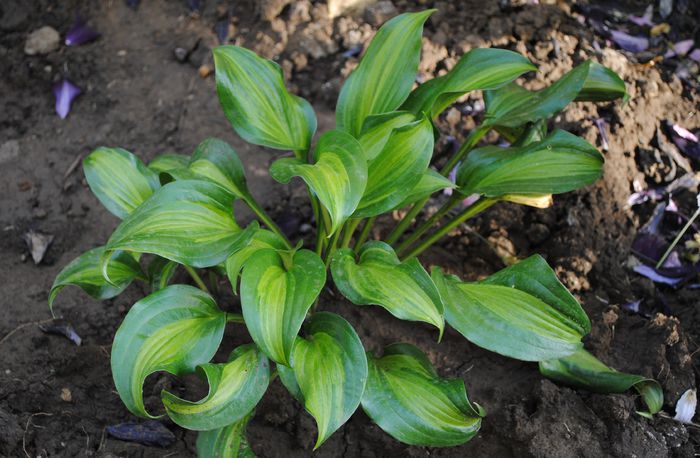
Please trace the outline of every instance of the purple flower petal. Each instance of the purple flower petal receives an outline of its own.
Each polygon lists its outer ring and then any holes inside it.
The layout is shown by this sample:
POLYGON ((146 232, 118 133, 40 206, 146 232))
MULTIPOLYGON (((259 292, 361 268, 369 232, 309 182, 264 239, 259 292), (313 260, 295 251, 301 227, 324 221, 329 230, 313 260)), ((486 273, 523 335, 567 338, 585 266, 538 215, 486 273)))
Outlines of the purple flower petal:
POLYGON ((604 151, 609 151, 609 145, 606 128, 607 122, 602 118, 596 118, 594 121, 599 132, 601 139, 601 146, 604 151))
POLYGON ((633 242, 631 248, 632 253, 643 261, 654 265, 661 257, 669 245, 662 236, 656 234, 645 232, 638 233, 633 242))
POLYGON ((642 301, 641 299, 635 301, 624 304, 621 304, 621 308, 628 311, 635 313, 639 313, 640 311, 640 306, 642 301))
POLYGON ((697 62, 700 62, 700 48, 698 48, 694 50, 687 56, 691 59, 697 62))
POLYGON ((70 111, 72 102, 82 91, 81 89, 66 79, 64 79, 53 86, 53 92, 56 99, 55 109, 61 119, 65 119, 70 111))
POLYGON ((645 37, 637 36, 633 36, 621 31, 614 30, 610 30, 610 38, 622 49, 632 52, 638 52, 645 51, 649 46, 649 40, 645 37))
POLYGON ((688 130, 678 125, 674 124, 671 127, 670 135, 673 142, 683 154, 700 161, 700 141, 696 135, 688 130))
POLYGON ((71 324, 62 319, 56 319, 51 322, 47 324, 43 324, 39 326, 41 331, 49 334, 53 334, 62 335, 72 341, 75 345, 80 346, 82 341, 81 337, 77 333, 71 324))
POLYGON ((230 21, 228 17, 220 20, 215 23, 214 29, 217 36, 221 44, 225 44, 228 38, 230 21))
POLYGON ((644 13, 642 17, 632 15, 628 16, 628 20, 634 23, 639 26, 649 26, 651 27, 655 24, 652 22, 653 14, 653 4, 649 4, 644 13))
POLYGON ((686 39, 688 40, 683 40, 678 42, 674 44, 673 48, 676 54, 680 56, 684 56, 693 48, 694 44, 694 40, 690 39, 686 39))
POLYGON ((696 142, 700 141, 697 136, 688 130, 676 124, 672 124, 672 130, 679 136, 684 139, 696 142))
POLYGON ((65 41, 64 41, 67 46, 78 46, 96 39, 101 35, 98 32, 86 25, 84 21, 81 17, 77 17, 72 27, 66 34, 65 41))
POLYGON ((364 48, 362 44, 358 44, 350 48, 341 54, 345 59, 358 56, 362 53, 363 49, 364 48))
POLYGON ((162 447, 167 447, 173 444, 176 439, 173 433, 166 427, 158 421, 151 420, 140 423, 129 422, 111 426, 107 426, 106 430, 108 434, 118 439, 148 445, 156 445, 162 447))
POLYGON ((674 286, 680 283, 684 278, 671 278, 660 274, 656 270, 649 266, 643 265, 639 265, 632 268, 635 272, 648 278, 652 280, 653 282, 666 284, 674 286))
POLYGON ((199 0, 187 0, 189 10, 193 13, 200 13, 201 11, 201 1, 199 0))

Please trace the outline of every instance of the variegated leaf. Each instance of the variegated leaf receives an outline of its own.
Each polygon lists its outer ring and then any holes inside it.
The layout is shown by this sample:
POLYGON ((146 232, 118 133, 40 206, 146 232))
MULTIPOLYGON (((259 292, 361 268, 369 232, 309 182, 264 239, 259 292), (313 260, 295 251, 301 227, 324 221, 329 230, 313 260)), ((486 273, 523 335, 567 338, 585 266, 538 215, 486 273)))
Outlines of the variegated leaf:
POLYGON ((186 155, 173 153, 166 153, 157 156, 149 162, 148 167, 150 169, 157 173, 166 173, 172 170, 183 168, 187 168, 190 160, 190 157, 186 155))
MULTIPOLYGON (((175 262, 159 256, 157 256, 148 264, 147 271, 147 276, 152 292, 160 290, 166 287, 170 282, 176 271, 179 264, 175 262)), ((110 281, 112 278, 110 275, 110 281)))
POLYGON ((279 364, 289 365, 290 354, 296 337, 308 311, 320 292, 326 280, 326 271, 324 263, 319 256, 310 250, 287 251, 278 251, 271 249, 261 249, 244 264, 240 285, 242 311, 248 331, 255 342, 268 357, 279 364))
POLYGON ((189 171, 193 173, 199 178, 208 179, 227 189, 237 197, 242 198, 247 197, 249 193, 247 186, 243 164, 235 151, 229 144, 222 140, 215 138, 208 138, 197 146, 188 165, 189 171))
POLYGON ((415 79, 420 58, 421 42, 423 24, 434 10, 427 10, 422 12, 401 14, 385 23, 378 31, 357 67, 351 74, 342 87, 336 107, 336 123, 339 129, 345 131, 358 138, 365 120, 369 116, 396 110, 408 96, 415 79))
POLYGON ((147 418, 157 418, 147 412, 144 405, 142 387, 147 376, 160 370, 179 375, 193 372, 197 365, 207 363, 214 355, 222 339, 226 320, 225 313, 219 310, 211 296, 196 288, 185 285, 171 285, 144 298, 133 305, 115 335, 111 356, 111 366, 117 392, 128 409, 135 415, 147 418))
POLYGON ((196 447, 198 458, 255 458, 256 456, 251 449, 246 437, 246 428, 253 414, 251 411, 247 416, 240 420, 225 427, 208 431, 200 431, 197 436, 196 447))
POLYGON ((232 352, 227 362, 222 364, 207 363, 198 367, 207 379, 209 386, 209 394, 203 399, 196 402, 184 400, 165 390, 160 394, 168 416, 177 424, 187 429, 201 431, 223 428, 246 417, 255 407, 266 391, 269 383, 269 361, 252 343, 237 348, 232 352))
POLYGON ((285 87, 282 70, 278 64, 258 56, 250 50, 232 45, 226 45, 214 49, 217 94, 226 117, 240 136, 248 142, 278 149, 301 151, 307 151, 317 124, 316 117, 310 104, 305 100, 288 92, 285 87))
POLYGON ((241 270, 247 261, 253 257, 257 252, 263 249, 286 250, 287 248, 285 242, 276 234, 268 230, 262 229, 258 229, 253 235, 246 246, 237 250, 226 259, 225 266, 226 273, 235 294, 237 287, 238 277, 241 270))
POLYGON ((336 251, 331 264, 331 270, 334 282, 339 291, 352 302, 359 305, 380 305, 400 319, 425 322, 438 327, 441 336, 444 329, 443 304, 438 291, 431 278, 415 257, 401 263, 391 246, 383 242, 373 241, 363 245, 359 251, 357 260, 354 252, 348 248, 336 251))
POLYGON ((369 116, 364 122, 359 141, 367 161, 372 161, 381 153, 394 130, 402 127, 416 121, 417 117, 412 113, 405 111, 393 111, 391 112, 369 116))
POLYGON ((271 166, 270 173, 273 178, 282 183, 288 183, 294 175, 303 179, 329 213, 332 223, 328 236, 333 235, 355 210, 363 194, 367 181, 367 164, 360 145, 355 138, 344 132, 336 130, 332 130, 323 134, 317 144, 314 156, 315 164, 308 164, 299 159, 289 158, 280 159, 271 166))
POLYGON ((145 166, 139 158, 124 149, 101 147, 94 151, 83 160, 83 166, 86 179, 92 191, 104 206, 113 214, 122 219, 128 216, 157 190, 160 186, 157 173, 145 166))
POLYGON ((419 200, 427 197, 436 192, 446 189, 452 189, 456 187, 456 185, 446 177, 434 170, 429 168, 421 177, 417 185, 416 184, 410 193, 396 208, 403 208, 419 200))
POLYGON ((362 408, 378 426, 394 438, 406 444, 428 446, 452 446, 465 443, 475 436, 481 425, 481 418, 486 414, 479 406, 469 402, 463 380, 458 379, 448 380, 439 378, 430 362, 422 351, 410 344, 393 344, 385 349, 383 357, 377 359, 370 354, 368 358, 369 372, 368 382, 362 400, 362 408))

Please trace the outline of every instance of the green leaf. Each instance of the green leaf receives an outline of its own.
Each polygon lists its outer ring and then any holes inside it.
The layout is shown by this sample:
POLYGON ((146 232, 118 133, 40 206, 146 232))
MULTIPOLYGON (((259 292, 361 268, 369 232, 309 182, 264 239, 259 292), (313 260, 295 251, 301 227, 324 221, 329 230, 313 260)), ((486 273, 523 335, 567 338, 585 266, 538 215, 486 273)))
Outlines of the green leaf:
MULTIPOLYGON (((159 256, 156 256, 149 264, 147 268, 147 278, 153 292, 163 289, 167 286, 175 273, 179 264, 175 262, 159 256)), ((109 279, 113 280, 110 274, 109 279)))
MULTIPOLYGON (((361 341, 350 324, 340 316, 329 312, 321 312, 313 315, 306 326, 307 339, 297 338, 292 355, 291 364, 295 382, 306 409, 316 420, 318 428, 318 435, 315 449, 322 445, 328 437, 347 421, 359 405, 364 391, 368 373, 367 361, 361 341)), ((289 384, 289 371, 287 371, 285 378, 289 384)), ((297 390, 293 385, 292 390, 297 390)))
POLYGON ((427 10, 422 12, 401 14, 388 21, 379 29, 357 67, 348 78, 341 89, 336 108, 336 122, 338 129, 345 131, 358 138, 366 117, 371 115, 384 113, 396 110, 408 97, 416 76, 420 58, 422 32, 424 23, 435 10, 427 10))
POLYGON ((445 317, 447 322, 471 342, 483 348, 509 357, 526 361, 538 361, 569 356, 582 347, 580 326, 568 316, 529 293, 510 286, 504 286, 497 284, 460 282, 456 277, 443 275, 439 268, 434 268, 433 277, 445 305, 445 317))
POLYGON ((79 287, 95 299, 109 299, 122 293, 134 278, 144 278, 138 259, 128 253, 117 251, 112 253, 106 265, 112 283, 107 282, 102 274, 102 259, 105 255, 105 247, 98 247, 89 250, 73 260, 61 270, 55 279, 50 291, 48 300, 50 309, 52 309, 54 300, 58 294, 65 286, 74 285, 79 287))
POLYGON ((494 146, 488 146, 474 150, 466 158, 457 171, 457 183, 462 194, 467 195, 478 193, 490 197, 498 197, 508 194, 538 195, 564 193, 588 185, 596 181, 602 175, 603 158, 597 149, 581 138, 562 130, 556 130, 542 141, 523 147, 502 148, 494 146))
POLYGON ((148 168, 157 173, 166 173, 179 168, 187 168, 190 161, 190 157, 186 155, 173 153, 166 153, 157 156, 148 164, 148 168))
POLYGON ((431 278, 416 258, 401 262, 390 245, 379 241, 365 243, 359 251, 357 261, 353 251, 349 249, 338 250, 333 257, 331 267, 334 282, 340 292, 350 301, 359 305, 380 305, 399 319, 425 322, 436 326, 442 335, 444 328, 444 307, 438 291, 431 278))
POLYGON ((650 415, 660 411, 663 405, 663 391, 658 381, 641 376, 619 372, 607 366, 581 347, 576 353, 564 358, 541 361, 539 365, 540 371, 544 376, 566 384, 600 393, 622 393, 633 387, 640 393, 649 410, 650 415))
POLYGON ((83 160, 83 166, 86 179, 92 191, 109 212, 122 219, 128 216, 157 190, 160 186, 157 173, 145 166, 139 158, 124 149, 101 147, 94 151, 83 160))
POLYGON ((228 257, 225 263, 225 268, 227 276, 232 286, 234 293, 237 291, 237 281, 241 270, 247 261, 259 251, 263 249, 270 248, 277 250, 284 250, 287 248, 285 242, 276 234, 268 230, 260 229, 253 234, 246 246, 236 251, 228 257))
POLYGON ((537 254, 504 269, 492 275, 480 282, 482 284, 500 285, 517 289, 537 298, 560 312, 569 319, 568 325, 576 329, 582 335, 588 334, 591 329, 591 322, 579 303, 559 280, 556 274, 542 257, 537 254))
POLYGON ((368 176, 367 185, 363 196, 353 216, 358 218, 375 216, 391 210, 407 198, 426 172, 431 158, 434 144, 433 128, 429 119, 424 116, 416 121, 393 130, 381 151, 368 165, 368 176))
POLYGON ((481 419, 485 414, 482 408, 473 404, 468 400, 464 382, 460 379, 447 380, 439 378, 426 356, 417 348, 409 344, 394 344, 387 347, 382 358, 369 357, 369 378, 362 400, 362 408, 377 425, 394 438, 406 444, 428 446, 452 446, 465 443, 475 436, 481 425, 481 419))
POLYGON ((493 91, 486 91, 484 97, 486 104, 486 112, 484 122, 484 126, 500 126, 514 128, 519 127, 527 123, 545 119, 560 111, 575 99, 584 86, 592 62, 586 61, 567 73, 561 78, 550 86, 540 91, 529 91, 514 83, 493 91))
POLYGON ((244 264, 240 285, 242 311, 248 331, 255 342, 268 357, 279 364, 290 365, 289 360, 293 345, 307 312, 319 294, 326 281, 326 271, 324 263, 319 256, 308 250, 299 250, 295 252, 261 249, 244 264))
POLYGON ((293 176, 299 176, 304 180, 329 213, 332 221, 329 236, 336 232, 354 211, 363 195, 367 181, 367 164, 361 146, 355 138, 344 132, 336 130, 331 130, 323 134, 318 141, 314 154, 315 164, 308 164, 297 158, 286 158, 278 160, 271 166, 270 173, 273 178, 282 183, 288 183, 293 176))
POLYGON ((252 417, 253 412, 250 412, 242 419, 225 427, 208 431, 199 431, 196 443, 197 456, 200 458, 255 458, 255 455, 249 445, 245 434, 248 423, 252 417))
POLYGON ((242 198, 249 195, 243 165, 236 152, 229 144, 222 140, 215 138, 209 138, 198 145, 188 165, 188 169, 199 177, 212 181, 227 189, 237 197, 242 198))
POLYGON ((236 46, 228 45, 218 47, 213 50, 215 66, 217 94, 225 115, 236 131, 243 139, 251 143, 278 149, 301 151, 307 151, 317 124, 316 117, 310 104, 305 100, 288 92, 285 87, 282 70, 278 64, 258 56, 250 50, 236 46))
POLYGON ((253 410, 266 391, 269 383, 269 361, 252 343, 236 348, 231 354, 227 362, 223 364, 200 364, 199 369, 207 379, 209 386, 209 393, 204 399, 194 402, 182 399, 164 390, 160 394, 168 416, 177 424, 187 429, 201 431, 221 428, 245 418, 248 413, 253 410))
POLYGON ((394 130, 407 125, 417 120, 415 115, 406 111, 395 111, 371 116, 365 120, 359 140, 362 150, 367 161, 372 161, 381 153, 394 130))
POLYGON ((594 102, 615 100, 619 98, 623 98, 623 103, 629 99, 629 95, 626 91, 626 87, 624 81, 612 70, 598 63, 591 62, 589 72, 581 90, 577 95, 575 101, 594 101, 594 102))
POLYGON ((152 253, 183 264, 195 267, 209 267, 223 262, 230 254, 246 244, 257 228, 255 224, 242 231, 233 218, 232 204, 234 197, 229 191, 211 182, 195 180, 184 180, 170 183, 164 186, 119 225, 107 243, 107 250, 122 250, 152 253))
POLYGON ((403 208, 419 200, 429 196, 436 192, 446 189, 452 189, 456 187, 456 185, 446 177, 434 170, 429 168, 421 177, 417 185, 416 184, 410 193, 396 208, 403 208))
POLYGON ((219 310, 211 296, 196 288, 185 285, 171 285, 144 298, 133 305, 115 335, 111 355, 111 368, 117 390, 126 407, 135 415, 147 418, 156 418, 145 410, 142 391, 144 381, 148 375, 158 371, 165 371, 178 376, 193 372, 198 365, 209 362, 214 355, 222 339, 226 320, 225 313, 219 310))
POLYGON ((522 74, 537 69, 526 58, 515 52, 499 49, 474 49, 463 55, 453 69, 446 74, 428 81, 413 91, 401 108, 414 113, 428 112, 433 119, 465 93, 475 90, 483 90, 494 89, 512 81, 522 74))

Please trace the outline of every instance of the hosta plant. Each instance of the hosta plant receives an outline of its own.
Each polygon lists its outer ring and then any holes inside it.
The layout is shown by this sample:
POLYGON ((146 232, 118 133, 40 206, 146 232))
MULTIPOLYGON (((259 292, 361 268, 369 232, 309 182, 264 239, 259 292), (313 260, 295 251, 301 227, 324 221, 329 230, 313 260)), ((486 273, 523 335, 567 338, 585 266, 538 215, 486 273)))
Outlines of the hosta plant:
POLYGON ((452 447, 472 439, 484 421, 485 409, 468 398, 464 380, 444 378, 419 348, 406 342, 366 350, 357 332, 336 310, 340 295, 370 314, 377 305, 399 319, 434 328, 438 340, 448 324, 475 345, 508 357, 539 363, 542 374, 557 381, 600 392, 621 392, 633 387, 641 393, 648 415, 659 411, 662 401, 660 386, 652 380, 615 371, 584 350, 581 339, 591 330, 589 318, 542 257, 534 255, 480 281, 467 282, 436 267, 427 271, 416 256, 460 224, 502 200, 544 208, 553 196, 591 184, 602 174, 603 158, 595 147, 571 133, 551 127, 550 119, 574 101, 608 101, 625 97, 625 85, 614 72, 592 61, 583 62, 548 88, 533 93, 514 81, 536 68, 523 56, 504 49, 475 49, 465 54, 450 71, 415 88, 423 25, 433 11, 401 14, 382 26, 338 95, 335 128, 317 135, 315 114, 309 102, 286 91, 280 66, 238 46, 222 46, 214 50, 217 92, 224 113, 237 133, 247 142, 282 151, 268 172, 280 184, 299 178, 306 184, 316 227, 315 241, 289 240, 248 190, 243 165, 233 148, 220 139, 205 139, 191 155, 164 154, 147 163, 122 148, 99 147, 83 161, 87 184, 109 211, 122 220, 105 245, 84 253, 61 270, 50 292, 50 305, 61 288, 75 284, 97 299, 115 298, 134 280, 145 281, 152 293, 132 305, 115 336, 110 359, 116 389, 127 408, 142 419, 167 416, 179 426, 198 431, 197 450, 202 457, 252 455, 244 433, 260 399, 276 376, 317 423, 317 449, 360 408, 384 431, 405 444, 452 447), (483 90, 486 107, 483 123, 472 131, 452 158, 432 161, 438 131, 433 121, 468 91, 483 90), (149 375, 160 370, 177 376, 196 373, 210 386, 206 397, 194 400, 163 390, 161 410, 145 407, 142 385, 149 375), (252 343, 225 350, 230 356, 213 361, 228 325, 250 335, 252 343), (370 236, 376 217, 404 208, 404 218, 380 241, 370 236), (240 312, 231 304, 219 303, 210 290, 224 274, 240 300, 240 312), (422 210, 430 196, 449 188, 453 191, 442 207, 426 219, 422 210), (258 217, 243 228, 232 212, 236 199, 247 205, 258 217), (476 146, 489 130, 495 130, 510 146, 476 146), (178 268, 188 272, 195 286, 171 283, 178 268), (456 180, 446 178, 454 168, 456 180))

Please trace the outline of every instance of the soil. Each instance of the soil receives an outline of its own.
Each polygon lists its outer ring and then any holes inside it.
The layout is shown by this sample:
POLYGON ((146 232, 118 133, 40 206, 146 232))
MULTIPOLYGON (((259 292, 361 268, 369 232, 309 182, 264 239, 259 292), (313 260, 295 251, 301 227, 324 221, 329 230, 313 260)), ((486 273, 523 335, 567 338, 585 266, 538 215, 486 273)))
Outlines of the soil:
MULTIPOLYGON (((446 72, 464 51, 480 46, 497 46, 518 50, 540 67, 540 75, 525 84, 535 88, 551 82, 589 56, 621 73, 632 96, 629 104, 573 104, 554 122, 600 146, 593 120, 602 116, 610 125, 604 178, 587 189, 557 197, 553 207, 541 211, 510 204, 493 208, 423 255, 425 265, 439 264, 467 279, 478 279, 503 267, 504 260, 541 252, 580 300, 594 323, 585 345, 599 358, 617 369, 659 379, 665 391, 665 411, 671 414, 680 393, 697 386, 700 307, 696 290, 663 288, 633 273, 628 266, 631 242, 654 206, 627 207, 634 179, 651 186, 670 180, 671 162, 653 160, 659 145, 657 129, 666 119, 692 129, 700 127, 696 112, 700 95, 665 66, 640 63, 605 44, 596 52, 593 32, 575 20, 571 4, 538 5, 490 0, 465 0, 457 2, 403 1, 329 21, 323 2, 247 1, 220 3, 205 0, 201 16, 190 16, 185 1, 144 2, 135 9, 118 0, 101 2, 5 0, 0 7, 0 286, 2 301, 0 331, 0 456, 194 457, 195 434, 167 423, 178 439, 166 449, 115 440, 105 433, 106 426, 133 420, 114 391, 108 356, 113 335, 131 304, 148 292, 136 283, 115 300, 96 302, 75 288, 66 288, 57 299, 56 311, 74 326, 83 341, 80 347, 61 337, 42 333, 36 323, 49 319, 48 290, 61 267, 85 250, 103 244, 118 222, 91 194, 76 163, 98 145, 122 146, 147 160, 162 152, 190 153, 204 137, 219 136, 234 145, 246 165, 251 190, 296 238, 304 233, 311 213, 301 186, 282 187, 268 178, 267 166, 279 153, 248 145, 235 135, 219 108, 212 77, 200 78, 198 68, 211 64, 209 49, 217 44, 215 28, 223 11, 231 12, 228 40, 281 62, 291 89, 315 104, 321 130, 333 127, 333 106, 342 81, 357 62, 351 51, 371 38, 378 24, 397 11, 436 6, 438 10, 427 24, 419 80, 446 72), (103 35, 94 43, 27 57, 23 50, 27 34, 47 24, 64 34, 78 12, 103 35), (64 76, 84 89, 65 121, 55 114, 51 85, 64 76), (55 237, 40 265, 34 265, 21 236, 31 229, 55 237), (643 315, 624 311, 619 305, 643 298, 643 315), (179 62, 173 51, 179 47, 189 51, 188 62, 179 62)), ((322 308, 341 312, 353 324, 369 351, 396 341, 409 341, 424 349, 443 376, 464 378, 471 397, 489 411, 478 436, 461 447, 439 449, 405 446, 388 437, 359 410, 315 455, 327 457, 460 456, 582 456, 691 457, 700 450, 698 429, 658 417, 650 421, 634 413, 643 406, 634 394, 600 395, 561 386, 540 377, 536 364, 515 361, 481 350, 448 328, 441 344, 430 327, 397 320, 381 309, 351 306, 328 294, 322 308)), ((316 431, 313 420, 276 380, 262 401, 248 430, 252 448, 260 457, 310 457, 316 431)), ((481 96, 473 93, 439 120, 440 130, 459 141, 476 122, 469 112, 481 96)), ((145 395, 152 402, 163 387, 197 393, 203 387, 192 380, 159 375, 148 380, 145 395)), ((697 10, 671 20, 673 42, 697 32, 697 10)), ((249 341, 244 326, 229 329, 223 349, 249 341)), ((676 196, 683 210, 693 212, 694 190, 676 196)), ((627 11, 641 13, 646 1, 622 2, 627 11)), ((219 299, 223 306, 236 310, 236 299, 229 294, 219 299)), ((387 217, 376 228, 383 233, 394 223, 387 217)), ((236 215, 245 223, 251 216, 242 208, 236 215)), ((439 152, 453 147, 443 140, 439 152)))

